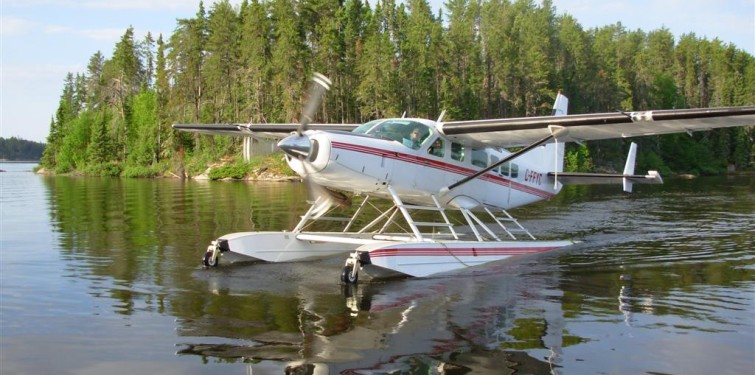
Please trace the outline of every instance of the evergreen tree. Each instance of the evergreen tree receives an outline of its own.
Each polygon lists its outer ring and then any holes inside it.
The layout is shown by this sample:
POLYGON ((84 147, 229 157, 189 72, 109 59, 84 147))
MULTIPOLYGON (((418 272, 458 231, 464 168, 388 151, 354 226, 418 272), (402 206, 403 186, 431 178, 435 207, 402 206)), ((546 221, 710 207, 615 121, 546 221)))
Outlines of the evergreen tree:
POLYGON ((298 122, 301 109, 303 92, 307 78, 306 74, 310 59, 309 52, 305 46, 301 18, 296 16, 300 9, 296 6, 300 4, 293 0, 271 0, 270 13, 272 27, 271 56, 270 64, 271 72, 271 81, 268 87, 273 97, 277 98, 278 106, 271 108, 269 122, 298 122))
POLYGON ((56 156, 58 151, 59 145, 58 145, 60 137, 59 130, 56 123, 55 123, 54 119, 51 119, 49 128, 50 130, 46 139, 46 146, 43 152, 41 162, 40 160, 40 165, 45 168, 50 169, 54 169, 56 165, 56 156))
POLYGON ((390 38, 390 34, 385 31, 389 29, 389 16, 393 10, 386 8, 384 4, 377 3, 365 31, 364 41, 360 58, 357 62, 357 72, 359 77, 357 91, 357 96, 360 106, 361 117, 365 120, 378 118, 401 113, 393 98, 392 71, 394 62, 395 50, 390 38))
POLYGON ((337 116, 341 118, 341 122, 352 123, 363 122, 359 110, 356 93, 353 89, 358 85, 359 79, 357 68, 358 62, 363 52, 366 28, 371 11, 361 0, 346 0, 338 11, 337 16, 339 20, 339 33, 343 47, 343 52, 339 59, 338 68, 339 74, 334 83, 334 93, 330 95, 337 104, 337 116))
POLYGON ((442 77, 443 108, 447 111, 445 119, 473 119, 480 118, 481 114, 482 72, 483 72, 481 42, 479 36, 480 5, 478 0, 451 0, 445 3, 449 13, 448 27, 444 43, 445 67, 446 74, 442 77))
POLYGON ((86 149, 87 161, 90 166, 95 166, 103 164, 111 160, 112 154, 112 143, 109 138, 108 133, 108 110, 99 111, 99 116, 96 122, 93 126, 91 140, 86 149))
POLYGON ((156 111, 158 124, 157 131, 157 146, 158 152, 157 157, 158 161, 164 157, 170 157, 172 148, 170 146, 171 136, 173 132, 169 130, 170 120, 170 113, 168 109, 168 105, 170 92, 170 85, 168 81, 168 76, 165 53, 166 46, 161 35, 159 35, 157 42, 155 77, 156 111))
POLYGON ((330 122, 331 113, 335 115, 338 111, 338 98, 343 87, 339 87, 342 67, 339 62, 344 54, 344 44, 343 37, 340 32, 341 26, 337 13, 339 6, 339 0, 306 0, 301 2, 305 43, 311 51, 311 68, 308 75, 314 71, 322 73, 335 79, 334 86, 335 95, 329 95, 329 99, 335 96, 336 100, 328 100, 324 102, 320 122, 330 122))
POLYGON ((437 63, 440 59, 432 57, 433 52, 441 50, 442 42, 439 31, 442 25, 434 19, 427 0, 409 0, 408 4, 409 12, 405 22, 399 25, 405 28, 398 33, 406 36, 399 39, 399 78, 401 83, 399 87, 404 96, 404 109, 408 111, 410 115, 421 117, 433 117, 439 113, 437 106, 439 97, 436 72, 441 68, 437 63))
POLYGON ((201 118, 202 97, 204 88, 202 70, 204 62, 204 48, 206 37, 204 3, 200 1, 197 17, 190 19, 178 19, 177 28, 171 36, 169 44, 168 63, 169 81, 174 82, 171 97, 172 101, 171 105, 177 109, 177 120, 199 122, 201 118))
POLYGON ((235 84, 238 80, 237 67, 239 63, 239 19, 228 0, 223 0, 213 4, 211 8, 207 19, 208 31, 207 43, 205 49, 205 62, 202 72, 206 82, 206 93, 208 98, 205 110, 207 114, 206 118, 211 122, 232 122, 238 118, 239 112, 235 98, 237 94, 235 84))
POLYGON ((152 86, 154 74, 155 74, 155 54, 154 50, 155 46, 155 41, 150 32, 148 32, 145 36, 144 40, 138 46, 137 52, 139 59, 142 63, 143 67, 141 71, 141 76, 139 79, 142 85, 142 88, 148 88, 152 86))
POLYGON ((243 2, 241 7, 240 58, 240 82, 241 88, 238 101, 241 108, 239 120, 259 123, 266 122, 266 114, 272 105, 271 96, 267 94, 267 88, 269 84, 270 35, 271 31, 270 21, 267 16, 266 6, 257 0, 252 0, 252 3, 243 2))
POLYGON ((99 50, 90 58, 85 77, 86 91, 88 95, 86 101, 86 105, 88 109, 99 109, 106 103, 105 94, 105 85, 103 79, 103 70, 105 62, 105 58, 99 50))

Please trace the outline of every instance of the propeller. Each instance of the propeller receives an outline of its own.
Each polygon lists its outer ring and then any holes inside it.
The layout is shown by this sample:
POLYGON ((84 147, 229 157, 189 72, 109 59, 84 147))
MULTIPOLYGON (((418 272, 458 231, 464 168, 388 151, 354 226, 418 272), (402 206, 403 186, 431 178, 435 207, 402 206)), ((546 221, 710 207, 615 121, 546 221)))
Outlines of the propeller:
POLYGON ((278 143, 278 147, 291 157, 301 161, 303 169, 302 178, 307 187, 309 199, 314 202, 310 213, 313 218, 318 218, 324 214, 336 203, 342 204, 348 202, 348 198, 344 195, 333 191, 312 181, 310 176, 312 168, 311 163, 317 155, 310 155, 312 151, 312 143, 309 137, 304 133, 310 123, 314 120, 324 98, 332 83, 327 77, 319 73, 314 73, 311 82, 306 102, 301 115, 298 129, 295 133, 285 138, 278 143))
POLYGON ((319 109, 326 92, 328 91, 332 83, 327 77, 320 73, 314 73, 312 79, 312 83, 310 87, 307 100, 300 118, 300 125, 297 131, 297 135, 302 135, 314 118, 319 109))

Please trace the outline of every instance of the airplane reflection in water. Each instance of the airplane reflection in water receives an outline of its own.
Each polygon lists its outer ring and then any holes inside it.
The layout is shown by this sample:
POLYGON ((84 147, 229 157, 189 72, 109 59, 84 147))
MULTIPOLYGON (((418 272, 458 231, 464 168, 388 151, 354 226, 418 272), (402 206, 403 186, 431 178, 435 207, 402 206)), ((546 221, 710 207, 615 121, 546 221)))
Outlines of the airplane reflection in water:
MULTIPOLYGON (((253 372, 297 374, 378 374, 411 373, 421 369, 423 374, 508 373, 559 373, 563 348, 589 341, 568 333, 565 328, 564 293, 559 286, 559 274, 523 277, 517 273, 515 262, 488 267, 475 273, 455 277, 342 286, 322 281, 307 282, 269 281, 287 273, 297 274, 298 270, 271 269, 267 263, 265 273, 248 272, 259 265, 228 268, 226 274, 220 276, 204 273, 215 297, 236 298, 232 300, 208 301, 208 305, 245 307, 252 305, 267 312, 262 319, 294 321, 295 327, 262 327, 265 323, 242 317, 235 319, 220 316, 195 320, 180 320, 180 334, 194 340, 207 340, 203 343, 183 343, 179 354, 191 354, 232 362, 256 362, 249 365, 253 372), (280 303, 288 306, 291 316, 270 316, 282 312, 280 306, 259 306, 286 294, 291 298, 280 303), (249 291, 251 284, 266 289, 249 291), (231 326, 225 333, 223 326, 231 326)), ((318 268, 335 268, 336 265, 308 264, 318 274, 318 268)), ((628 295, 619 298, 626 303, 628 295)))

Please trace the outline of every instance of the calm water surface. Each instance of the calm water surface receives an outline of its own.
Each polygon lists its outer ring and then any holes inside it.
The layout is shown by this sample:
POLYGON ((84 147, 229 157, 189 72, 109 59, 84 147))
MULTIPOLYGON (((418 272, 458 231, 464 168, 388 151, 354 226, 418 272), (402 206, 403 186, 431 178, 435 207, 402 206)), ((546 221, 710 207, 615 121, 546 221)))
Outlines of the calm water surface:
POLYGON ((390 373, 459 374, 752 374, 755 367, 755 178, 746 177, 667 181, 664 186, 637 186, 634 195, 624 195, 618 187, 571 187, 551 201, 519 209, 514 212, 537 237, 548 238, 577 238, 585 242, 557 252, 519 258, 444 277, 373 282, 346 289, 338 281, 344 255, 309 263, 241 265, 205 270, 198 265, 209 240, 234 231, 291 229, 305 209, 306 192, 300 183, 242 183, 38 176, 30 172, 32 164, 0 164, 0 233, 0 373, 5 374, 385 374, 390 373))

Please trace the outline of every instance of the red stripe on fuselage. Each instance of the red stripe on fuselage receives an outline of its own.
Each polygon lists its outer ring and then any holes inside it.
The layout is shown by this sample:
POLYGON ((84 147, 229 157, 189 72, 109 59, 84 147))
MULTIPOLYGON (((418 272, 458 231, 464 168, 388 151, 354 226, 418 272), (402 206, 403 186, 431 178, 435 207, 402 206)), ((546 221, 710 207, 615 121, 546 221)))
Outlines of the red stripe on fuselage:
MULTIPOLYGON (((372 155, 380 156, 394 160, 415 164, 421 163, 425 166, 444 171, 455 173, 465 177, 473 174, 477 172, 475 170, 440 161, 409 154, 392 151, 388 151, 384 149, 347 143, 333 141, 331 143, 333 148, 361 153, 372 155)), ((480 177, 481 180, 507 187, 546 199, 553 198, 555 194, 545 191, 490 173, 486 173, 480 177)))

